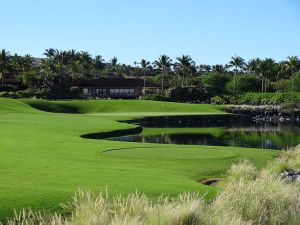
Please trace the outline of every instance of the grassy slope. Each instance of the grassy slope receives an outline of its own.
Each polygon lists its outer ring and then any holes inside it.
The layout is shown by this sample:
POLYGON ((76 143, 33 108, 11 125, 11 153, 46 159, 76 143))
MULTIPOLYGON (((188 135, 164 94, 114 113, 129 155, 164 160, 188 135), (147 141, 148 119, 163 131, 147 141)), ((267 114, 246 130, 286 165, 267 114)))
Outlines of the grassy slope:
POLYGON ((209 192, 212 196, 217 189, 199 184, 197 181, 205 178, 222 176, 232 163, 236 162, 242 157, 248 157, 260 166, 273 157, 277 152, 263 150, 223 147, 201 146, 185 146, 150 144, 114 142, 106 140, 91 140, 80 138, 81 134, 129 128, 134 126, 128 124, 115 122, 120 119, 146 115, 154 115, 170 113, 222 113, 215 106, 205 105, 192 105, 139 101, 86 101, 52 102, 32 100, 26 100, 22 102, 15 100, 0 99, 0 135, 1 139, 0 152, 0 219, 12 214, 12 208, 20 209, 27 206, 37 209, 46 208, 56 210, 59 203, 69 200, 71 195, 79 188, 88 189, 98 191, 107 187, 110 193, 114 194, 119 193, 125 194, 138 190, 145 193, 151 197, 156 197, 162 194, 169 195, 175 195, 184 191, 192 191, 209 192), (43 112, 32 108, 26 104, 49 111, 62 112, 97 113, 97 116, 86 114, 67 114, 43 112))
POLYGON ((32 106, 32 107, 47 111, 56 112, 83 113, 132 113, 147 112, 151 112, 155 114, 160 113, 176 113, 180 114, 182 113, 209 114, 224 114, 220 106, 205 105, 195 105, 178 103, 164 102, 151 101, 143 100, 134 101, 130 100, 106 100, 96 101, 92 100, 84 101, 80 100, 74 101, 61 101, 51 102, 43 100, 22 100, 26 103, 32 106))

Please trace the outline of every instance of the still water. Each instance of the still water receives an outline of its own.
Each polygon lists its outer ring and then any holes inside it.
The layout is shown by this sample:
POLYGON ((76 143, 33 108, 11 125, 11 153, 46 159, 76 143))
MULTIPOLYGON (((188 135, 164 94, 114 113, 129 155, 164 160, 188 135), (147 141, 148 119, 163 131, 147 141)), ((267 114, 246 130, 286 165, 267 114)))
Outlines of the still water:
POLYGON ((245 126, 237 125, 222 127, 212 127, 190 128, 150 128, 144 127, 142 133, 134 135, 110 138, 110 140, 133 142, 153 143, 170 144, 201 145, 228 146, 248 147, 270 149, 284 149, 295 146, 300 143, 300 126, 295 124, 269 125, 259 124, 261 125, 254 124, 256 125, 249 125, 245 126))

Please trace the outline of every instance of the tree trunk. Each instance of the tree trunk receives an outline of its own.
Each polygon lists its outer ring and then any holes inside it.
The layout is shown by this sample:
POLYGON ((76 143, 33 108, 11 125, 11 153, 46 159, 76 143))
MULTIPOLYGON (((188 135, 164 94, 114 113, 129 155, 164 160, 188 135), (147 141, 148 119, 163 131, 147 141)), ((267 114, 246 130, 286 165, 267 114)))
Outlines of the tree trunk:
POLYGON ((267 90, 267 79, 264 79, 264 84, 265 82, 264 87, 264 91, 266 94, 267 90))
POLYGON ((293 76, 294 72, 292 69, 291 83, 291 92, 293 92, 294 86, 294 77, 293 76))
POLYGON ((59 81, 60 88, 62 88, 62 74, 60 74, 59 81))
POLYGON ((261 90, 263 94, 264 91, 264 79, 263 75, 261 75, 261 79, 262 83, 261 90))
POLYGON ((164 93, 164 77, 165 69, 163 69, 162 78, 162 84, 161 82, 162 86, 162 93, 164 93))
POLYGON ((235 95, 236 91, 236 81, 237 71, 237 67, 236 65, 235 70, 233 81, 233 92, 235 95))
POLYGON ((144 86, 143 95, 145 96, 146 92, 146 88, 145 90, 146 86, 146 72, 144 68, 144 86))

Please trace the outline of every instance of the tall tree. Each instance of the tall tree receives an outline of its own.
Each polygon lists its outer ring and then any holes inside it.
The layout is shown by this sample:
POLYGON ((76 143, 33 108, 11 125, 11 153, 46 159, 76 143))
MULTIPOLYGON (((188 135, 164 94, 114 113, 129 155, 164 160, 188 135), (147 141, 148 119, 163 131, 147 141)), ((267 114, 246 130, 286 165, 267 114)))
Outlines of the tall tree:
POLYGON ((291 91, 293 92, 294 86, 294 76, 293 76, 296 71, 297 73, 300 69, 300 62, 298 57, 296 56, 289 56, 291 57, 287 57, 286 66, 287 70, 290 71, 291 75, 291 83, 292 83, 291 87, 291 91))
POLYGON ((93 60, 93 64, 94 76, 97 76, 104 70, 105 66, 105 62, 102 56, 100 55, 96 55, 94 59, 93 60))
POLYGON ((48 77, 53 76, 58 78, 59 86, 61 89, 62 87, 62 82, 63 78, 67 76, 70 72, 70 55, 68 51, 66 51, 50 48, 52 49, 47 49, 44 54, 47 58, 43 60, 42 65, 43 63, 44 71, 45 71, 49 72, 48 77), (46 68, 48 69, 46 71, 45 67, 46 68))
POLYGON ((209 73, 211 71, 212 67, 209 65, 205 64, 204 67, 204 71, 205 69, 206 73, 209 73))
POLYGON ((110 62, 110 64, 113 74, 116 74, 118 77, 118 73, 120 73, 120 70, 117 57, 113 57, 109 62, 110 62))
POLYGON ((150 67, 150 62, 146 61, 148 60, 142 59, 139 64, 141 67, 142 68, 144 77, 143 76, 144 84, 143 95, 145 95, 146 91, 146 73, 147 71, 150 67))
POLYGON ((239 73, 239 68, 241 72, 245 67, 246 64, 244 59, 242 57, 238 56, 234 55, 236 56, 231 57, 231 60, 228 65, 229 68, 233 67, 234 69, 233 86, 233 93, 235 93, 236 89, 236 79, 238 71, 239 73))
POLYGON ((77 53, 77 55, 78 67, 81 78, 86 78, 84 79, 90 78, 92 73, 93 67, 93 60, 91 56, 88 52, 84 51, 77 53))
POLYGON ((266 92, 267 90, 267 79, 270 78, 275 75, 275 71, 274 71, 276 63, 272 58, 265 58, 265 59, 261 61, 259 66, 260 70, 260 73, 262 81, 262 92, 266 92))
POLYGON ((182 86, 184 86, 185 82, 185 76, 192 75, 195 71, 195 63, 189 55, 182 55, 181 57, 177 57, 176 60, 179 61, 174 64, 175 68, 177 68, 182 77, 182 86))
POLYGON ((50 49, 46 49, 44 55, 49 58, 54 58, 55 54, 56 54, 56 50, 53 48, 48 48, 50 49))
MULTIPOLYGON (((29 82, 24 82, 24 77, 28 78, 28 72, 32 72, 32 65, 33 59, 30 55, 27 54, 23 57, 16 54, 11 58, 11 65, 12 63, 11 72, 14 77, 15 78, 21 81, 24 84, 29 82)), ((34 73, 30 73, 32 74, 34 73)))
POLYGON ((212 71, 214 72, 221 73, 225 73, 227 68, 226 67, 226 66, 219 64, 214 65, 212 67, 212 71))
POLYGON ((247 68, 248 72, 255 74, 257 76, 261 75, 260 74, 260 67, 261 59, 257 58, 256 58, 249 60, 247 64, 247 68))
POLYGON ((154 65, 162 70, 162 78, 161 83, 162 93, 164 93, 164 76, 168 74, 168 70, 169 72, 171 65, 172 67, 172 59, 166 55, 161 55, 157 61, 154 61, 154 65))
POLYGON ((11 67, 11 56, 9 52, 4 49, 2 49, 0 53, 0 68, 1 84, 3 87, 4 83, 4 78, 6 78, 6 77, 9 73, 9 71, 11 67))
POLYGON ((54 60, 56 69, 57 69, 59 77, 59 85, 61 89, 62 87, 62 81, 63 77, 67 75, 68 70, 69 58, 69 53, 66 51, 60 50, 56 50, 54 60))

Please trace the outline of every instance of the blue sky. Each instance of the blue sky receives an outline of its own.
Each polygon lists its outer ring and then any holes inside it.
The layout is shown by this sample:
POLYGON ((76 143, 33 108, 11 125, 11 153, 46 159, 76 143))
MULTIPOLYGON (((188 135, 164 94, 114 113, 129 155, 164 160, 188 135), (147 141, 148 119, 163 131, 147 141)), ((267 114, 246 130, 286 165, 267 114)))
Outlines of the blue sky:
POLYGON ((0 16, 1 24, 0 47, 8 50, 12 53, 23 54, 27 53, 40 58, 46 48, 52 47, 60 49, 72 49, 89 51, 92 55, 101 54, 107 61, 114 56, 117 56, 120 62, 130 64, 143 58, 153 61, 161 54, 166 54, 173 58, 187 53, 199 64, 208 64, 227 63, 232 55, 240 55, 247 60, 254 57, 271 57, 277 60, 281 60, 290 55, 300 55, 300 0, 295 0, 0 0, 0 16))

